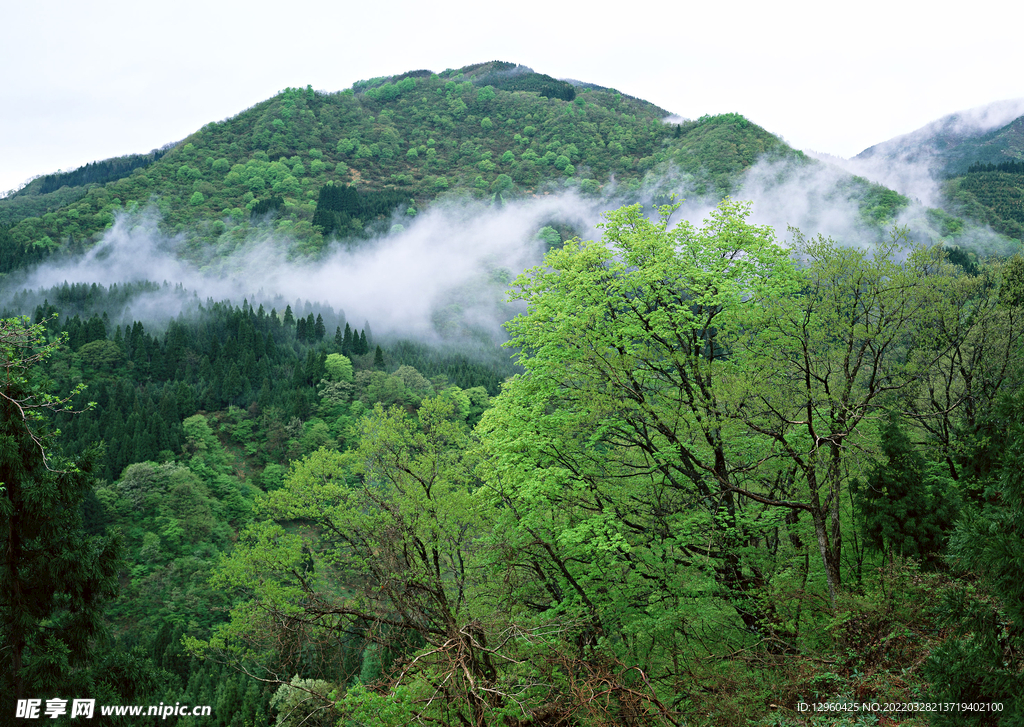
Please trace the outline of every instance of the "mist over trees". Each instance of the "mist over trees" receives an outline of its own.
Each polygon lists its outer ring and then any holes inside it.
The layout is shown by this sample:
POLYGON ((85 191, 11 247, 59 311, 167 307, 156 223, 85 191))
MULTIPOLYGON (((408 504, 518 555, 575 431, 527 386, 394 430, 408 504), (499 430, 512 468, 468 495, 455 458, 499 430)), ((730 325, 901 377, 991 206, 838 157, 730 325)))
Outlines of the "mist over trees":
POLYGON ((1011 245, 1018 162, 974 165, 945 184, 1003 235, 982 238, 970 221, 814 162, 737 113, 667 124, 665 110, 618 92, 495 61, 437 74, 425 70, 364 81, 337 95, 293 88, 165 149, 42 178, 0 203, 0 412, 0 527, 5 543, 0 594, 1 724, 16 724, 16 700, 94 698, 103 705, 210 704, 212 716, 177 718, 186 725, 649 725, 1016 724, 1022 719, 1021 430, 1024 377, 1024 261, 1011 245), (725 197, 742 190, 841 230, 849 239, 762 224, 749 203, 725 197), (941 711, 886 706, 873 713, 843 712, 843 704, 971 704, 941 711), (300 282, 300 296, 269 283, 276 268, 300 282), (180 279, 149 283, 132 272, 146 266, 180 279), (197 295, 190 285, 259 294, 197 295), (683 184, 698 200, 683 208, 672 196, 683 184), (491 328, 495 314, 506 321, 501 349, 491 328), (612 206, 594 231, 588 217, 612 206), (798 712, 799 702, 833 706, 798 712))
MULTIPOLYGON (((770 684, 772 693, 844 701, 870 687, 877 700, 999 701, 1004 719, 1019 713, 1013 636, 967 627, 971 618, 1014 620, 1016 594, 1008 575, 1014 561, 1013 428, 1022 361, 1024 263, 987 261, 971 276, 936 248, 913 247, 898 230, 890 243, 867 252, 801 236, 789 250, 780 246, 772 229, 747 223, 748 206, 726 201, 701 226, 671 222, 672 205, 651 219, 632 206, 607 215, 602 242, 569 241, 513 283, 527 310, 508 324, 519 374, 401 344, 384 345, 329 314, 218 303, 172 321, 156 336, 142 322, 112 326, 107 313, 63 316, 49 304, 38 306, 33 327, 8 319, 4 338, 41 352, 19 369, 25 382, 45 372, 57 391, 83 390, 96 405, 72 414, 60 398, 42 408, 60 436, 34 442, 37 425, 5 413, 13 447, 86 463, 63 475, 7 470, 5 518, 12 518, 23 482, 74 499, 75 519, 51 524, 91 544, 105 602, 58 601, 53 607, 81 639, 55 672, 44 672, 49 653, 12 625, 28 606, 15 598, 4 602, 14 689, 94 689, 111 699, 214 704, 217 723, 239 719, 404 724, 411 720, 497 725, 574 717, 582 724, 680 724, 702 713, 717 722, 788 720, 756 684, 770 684), (130 662, 132 675, 111 683, 102 669, 130 662), (1000 535, 990 543, 973 536, 981 527, 1000 535), (1011 439, 994 449, 991 430, 1011 439)), ((96 305, 119 292, 85 286, 52 296, 96 305)))

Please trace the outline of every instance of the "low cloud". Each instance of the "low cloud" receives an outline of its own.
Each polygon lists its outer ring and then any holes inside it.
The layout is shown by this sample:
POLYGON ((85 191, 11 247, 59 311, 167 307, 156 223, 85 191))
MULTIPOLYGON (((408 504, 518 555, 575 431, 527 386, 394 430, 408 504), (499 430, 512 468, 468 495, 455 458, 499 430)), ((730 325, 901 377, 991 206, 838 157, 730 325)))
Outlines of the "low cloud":
POLYGON ((508 312, 502 301, 508 278, 541 261, 546 248, 536 235, 540 228, 554 219, 582 230, 594 228, 602 207, 573 193, 565 192, 506 204, 500 207, 473 202, 437 203, 413 219, 403 218, 401 228, 352 248, 337 244, 316 260, 291 258, 289 241, 270 235, 242 245, 200 270, 177 256, 184 240, 160 233, 155 214, 121 215, 99 243, 81 257, 42 265, 29 274, 22 287, 32 289, 48 288, 68 282, 109 285, 137 281, 169 282, 163 292, 142 294, 130 303, 135 316, 143 312, 164 320, 179 313, 188 300, 248 300, 253 303, 312 301, 342 310, 352 323, 370 320, 375 332, 429 339, 437 336, 438 316, 457 316, 461 324, 495 332, 508 312), (194 296, 174 289, 179 285, 194 296))

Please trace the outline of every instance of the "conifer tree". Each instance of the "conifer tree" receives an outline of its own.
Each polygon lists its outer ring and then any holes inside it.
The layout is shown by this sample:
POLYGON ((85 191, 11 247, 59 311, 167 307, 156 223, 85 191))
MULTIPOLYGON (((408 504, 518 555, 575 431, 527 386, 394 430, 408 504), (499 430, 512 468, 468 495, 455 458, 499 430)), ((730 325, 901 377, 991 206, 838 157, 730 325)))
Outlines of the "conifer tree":
MULTIPOLYGON (((44 362, 57 352, 58 345, 46 343, 42 325, 28 326, 26 320, 0 320, 0 367, 4 368, 0 391, 0 530, 3 534, 3 560, 0 569, 0 693, 16 698, 68 690, 86 692, 94 681, 90 660, 96 637, 102 630, 101 602, 116 593, 120 545, 115 538, 85 535, 80 509, 91 484, 89 457, 76 462, 64 461, 53 448, 54 433, 48 421, 54 413, 70 411, 71 396, 61 397, 46 393, 43 378, 44 362)), ((2 720, 11 719, 6 703, 2 720)))
POLYGON ((353 335, 349 324, 346 322, 342 343, 342 355, 349 357, 353 356, 353 335))

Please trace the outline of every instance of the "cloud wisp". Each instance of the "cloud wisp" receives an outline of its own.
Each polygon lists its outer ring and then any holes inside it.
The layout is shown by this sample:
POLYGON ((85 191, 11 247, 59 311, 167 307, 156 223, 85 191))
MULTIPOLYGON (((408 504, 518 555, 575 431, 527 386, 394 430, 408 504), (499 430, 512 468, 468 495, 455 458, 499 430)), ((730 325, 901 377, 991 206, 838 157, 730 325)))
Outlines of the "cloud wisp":
MULTIPOLYGON (((181 259, 177 253, 183 241, 160 233, 155 214, 121 215, 99 243, 82 256, 42 265, 30 273, 21 288, 37 289, 72 283, 118 284, 137 281, 166 282, 194 293, 201 300, 248 300, 255 305, 266 300, 313 301, 343 310, 351 322, 372 321, 375 331, 428 339, 436 335, 438 308, 456 309, 466 323, 496 330, 506 312, 501 302, 509 277, 541 261, 545 249, 536 232, 554 219, 581 229, 592 229, 601 214, 600 206, 567 192, 508 204, 499 207, 470 202, 438 203, 392 232, 352 248, 336 244, 315 261, 290 257, 288 241, 271 235, 244 245, 200 270, 181 259), (473 301, 470 290, 482 299, 473 301)), ((148 293, 131 302, 132 311, 166 319, 181 312, 181 294, 170 301, 165 293, 148 293)))

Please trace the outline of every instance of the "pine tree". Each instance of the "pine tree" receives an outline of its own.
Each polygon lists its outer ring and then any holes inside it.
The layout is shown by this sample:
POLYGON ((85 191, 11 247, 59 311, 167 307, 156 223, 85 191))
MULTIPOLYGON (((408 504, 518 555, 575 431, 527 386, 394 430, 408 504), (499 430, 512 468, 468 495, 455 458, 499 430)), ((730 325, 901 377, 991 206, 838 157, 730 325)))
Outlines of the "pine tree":
POLYGON ((956 506, 949 494, 952 485, 925 461, 893 418, 882 429, 882 451, 887 461, 868 475, 866 486, 854 485, 856 503, 862 519, 862 528, 867 546, 890 556, 897 555, 935 561, 956 514, 956 506))
POLYGON ((364 330, 360 333, 358 345, 358 355, 365 355, 369 350, 367 339, 364 330))
POLYGON ((316 342, 322 341, 326 334, 326 328, 322 316, 318 314, 315 321, 314 328, 314 337, 316 342))
POLYGON ((375 369, 383 371, 385 368, 385 363, 381 347, 377 344, 375 352, 373 366, 375 369))

